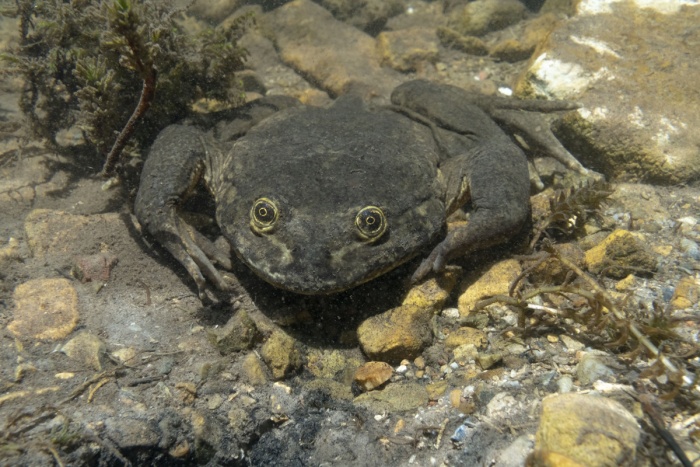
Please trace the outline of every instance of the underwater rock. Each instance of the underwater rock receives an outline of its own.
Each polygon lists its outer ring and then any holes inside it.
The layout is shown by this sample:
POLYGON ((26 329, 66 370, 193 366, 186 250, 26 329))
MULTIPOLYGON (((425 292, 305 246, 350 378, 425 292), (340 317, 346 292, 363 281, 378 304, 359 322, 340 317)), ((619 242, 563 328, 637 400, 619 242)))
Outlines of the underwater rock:
MULTIPOLYGON (((559 454, 580 465, 599 466, 636 466, 636 451, 641 435, 641 430, 634 417, 620 403, 607 398, 578 394, 561 394, 548 397, 543 400, 541 421, 536 436, 536 449, 559 454)), ((535 465, 575 465, 577 464, 556 463, 535 465)))
POLYGON ((387 96, 401 82, 381 67, 381 57, 376 49, 375 40, 367 34, 347 24, 335 19, 330 12, 309 0, 295 0, 269 13, 266 18, 275 35, 275 42, 282 60, 303 75, 311 78, 324 89, 336 95, 345 93, 351 84, 358 83, 368 87, 379 95, 387 96))
POLYGON ((557 135, 567 148, 586 166, 618 180, 641 181, 664 184, 677 184, 700 178, 700 137, 695 130, 700 124, 700 92, 694 80, 700 72, 700 61, 687 59, 696 54, 697 42, 696 26, 700 20, 700 5, 677 1, 657 2, 604 2, 584 0, 577 5, 575 16, 556 28, 534 55, 527 71, 516 87, 518 94, 538 97, 566 99, 581 102, 582 106, 578 111, 568 113, 557 126, 557 135))
POLYGON ((598 245, 586 251, 585 256, 585 262, 589 271, 595 274, 602 274, 608 277, 620 279, 631 273, 638 275, 647 276, 654 272, 657 266, 657 258, 648 248, 644 240, 638 235, 622 229, 618 229, 613 232, 598 245))
POLYGON ((449 26, 464 35, 471 36, 481 36, 489 32, 502 29, 523 19, 526 10, 523 4, 516 0, 476 0, 452 11, 450 15, 449 26))
POLYGON ((495 264, 489 267, 485 272, 479 271, 480 273, 473 282, 468 284, 458 300, 458 306, 461 316, 464 317, 469 314, 478 301, 485 297, 500 294, 507 294, 511 283, 521 272, 521 267, 518 261, 512 259, 508 259, 495 264))
POLYGON ((410 28, 397 31, 381 32, 377 38, 377 46, 384 62, 392 68, 402 72, 414 71, 438 60, 438 40, 433 28, 410 28))
POLYGON ((77 325, 79 316, 78 311, 78 298, 75 289, 67 279, 59 278, 55 279, 34 279, 21 284, 15 288, 13 297, 15 304, 12 322, 6 327, 14 336, 37 339, 56 340, 66 337, 77 325))

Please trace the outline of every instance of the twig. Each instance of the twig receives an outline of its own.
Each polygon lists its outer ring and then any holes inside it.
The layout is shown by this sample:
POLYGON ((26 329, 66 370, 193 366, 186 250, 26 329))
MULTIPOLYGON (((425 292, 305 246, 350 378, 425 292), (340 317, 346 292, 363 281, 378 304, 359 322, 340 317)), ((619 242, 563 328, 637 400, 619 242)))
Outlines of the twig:
POLYGON ((666 429, 665 423, 661 415, 654 406, 653 400, 653 396, 645 390, 641 384, 636 384, 634 388, 638 391, 635 397, 639 402, 645 414, 646 414, 659 435, 675 454, 684 467, 693 467, 693 464, 687 456, 670 431, 666 429))
POLYGON ((435 444, 435 449, 439 449, 444 432, 449 421, 449 419, 445 418, 441 424, 437 436, 435 444))
MULTIPOLYGON (((119 134, 116 140, 107 156, 102 170, 100 174, 103 178, 108 178, 113 175, 114 169, 124 148, 134 132, 137 124, 140 119, 146 112, 149 108, 155 96, 156 82, 156 71, 150 63, 149 68, 145 69, 142 92, 137 106, 125 126, 119 134)), ((143 65, 139 59, 139 64, 143 65)))

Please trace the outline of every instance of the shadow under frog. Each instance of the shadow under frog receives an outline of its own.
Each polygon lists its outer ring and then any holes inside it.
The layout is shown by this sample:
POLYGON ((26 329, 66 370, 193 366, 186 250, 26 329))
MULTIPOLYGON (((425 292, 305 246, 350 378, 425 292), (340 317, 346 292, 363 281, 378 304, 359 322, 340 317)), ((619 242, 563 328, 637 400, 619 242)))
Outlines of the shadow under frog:
POLYGON ((216 221, 238 261, 273 288, 304 295, 354 294, 352 290, 421 256, 419 264, 410 272, 413 283, 441 270, 453 260, 468 258, 475 252, 507 242, 528 223, 530 184, 526 156, 497 123, 520 132, 531 147, 542 149, 582 174, 587 171, 561 146, 537 112, 573 109, 571 103, 520 100, 474 95, 460 88, 423 81, 410 81, 393 90, 390 106, 372 106, 355 95, 342 96, 329 108, 311 107, 281 96, 260 99, 239 110, 207 115, 200 121, 166 127, 156 139, 144 166, 135 205, 135 214, 144 228, 184 266, 204 298, 209 283, 223 291, 230 287, 220 269, 232 270, 232 257, 182 219, 180 207, 198 181, 203 181, 216 204, 216 221), (465 207, 471 210, 468 224, 446 232, 446 219, 450 214, 465 207))

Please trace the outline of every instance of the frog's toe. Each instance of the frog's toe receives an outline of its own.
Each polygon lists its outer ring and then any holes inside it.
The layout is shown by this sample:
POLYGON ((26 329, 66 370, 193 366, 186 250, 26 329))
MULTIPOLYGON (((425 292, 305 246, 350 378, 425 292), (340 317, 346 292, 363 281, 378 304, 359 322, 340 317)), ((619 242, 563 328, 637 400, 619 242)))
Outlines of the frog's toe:
POLYGON ((432 269, 432 262, 428 259, 424 259, 411 277, 411 284, 415 284, 421 281, 432 269))
MULTIPOLYGON (((206 238, 193 228, 177 217, 177 224, 184 250, 178 258, 188 271, 195 281, 201 297, 206 287, 206 283, 205 276, 218 290, 227 290, 228 286, 219 272, 210 259, 213 257, 217 262, 221 262, 220 253, 216 253, 216 247, 206 238)), ((230 267, 230 259, 223 262, 230 267)))
POLYGON ((432 272, 437 273, 443 270, 448 259, 445 253, 443 244, 440 244, 433 250, 427 258, 423 260, 411 278, 411 283, 417 283, 423 279, 432 272))
POLYGON ((494 109, 491 112, 493 118, 505 125, 515 134, 520 135, 525 142, 530 148, 554 158, 570 169, 583 175, 587 175, 589 171, 564 147, 551 130, 550 124, 544 116, 540 114, 518 110, 506 109, 494 109))

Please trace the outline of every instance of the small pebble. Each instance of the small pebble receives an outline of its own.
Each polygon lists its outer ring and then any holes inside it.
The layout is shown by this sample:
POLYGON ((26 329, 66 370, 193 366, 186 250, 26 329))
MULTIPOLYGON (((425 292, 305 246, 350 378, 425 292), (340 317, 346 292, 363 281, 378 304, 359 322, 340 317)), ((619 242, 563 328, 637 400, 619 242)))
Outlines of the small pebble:
POLYGON ((581 350, 585 347, 582 343, 564 334, 559 337, 569 351, 574 352, 581 350))
POLYGON ((576 374, 581 384, 586 385, 590 384, 598 380, 605 380, 614 376, 614 372, 594 355, 589 353, 585 353, 576 368, 576 374))
POLYGON ((450 439, 454 442, 457 443, 462 443, 467 437, 470 428, 464 425, 460 425, 455 431, 452 435, 450 439))
POLYGON ((691 258, 696 261, 700 261, 700 248, 696 242, 687 238, 683 238, 680 242, 680 249, 685 253, 691 258))
POLYGON ((442 313, 443 317, 455 319, 460 317, 459 309, 455 308, 447 308, 442 311, 442 313))
POLYGON ((357 385, 365 391, 369 391, 382 385, 390 379, 393 373, 393 369, 388 363, 373 361, 366 363, 357 369, 354 376, 354 380, 357 385))
POLYGON ((568 375, 562 375, 557 382, 557 389, 559 393, 566 393, 570 392, 573 388, 573 382, 572 378, 568 375))

